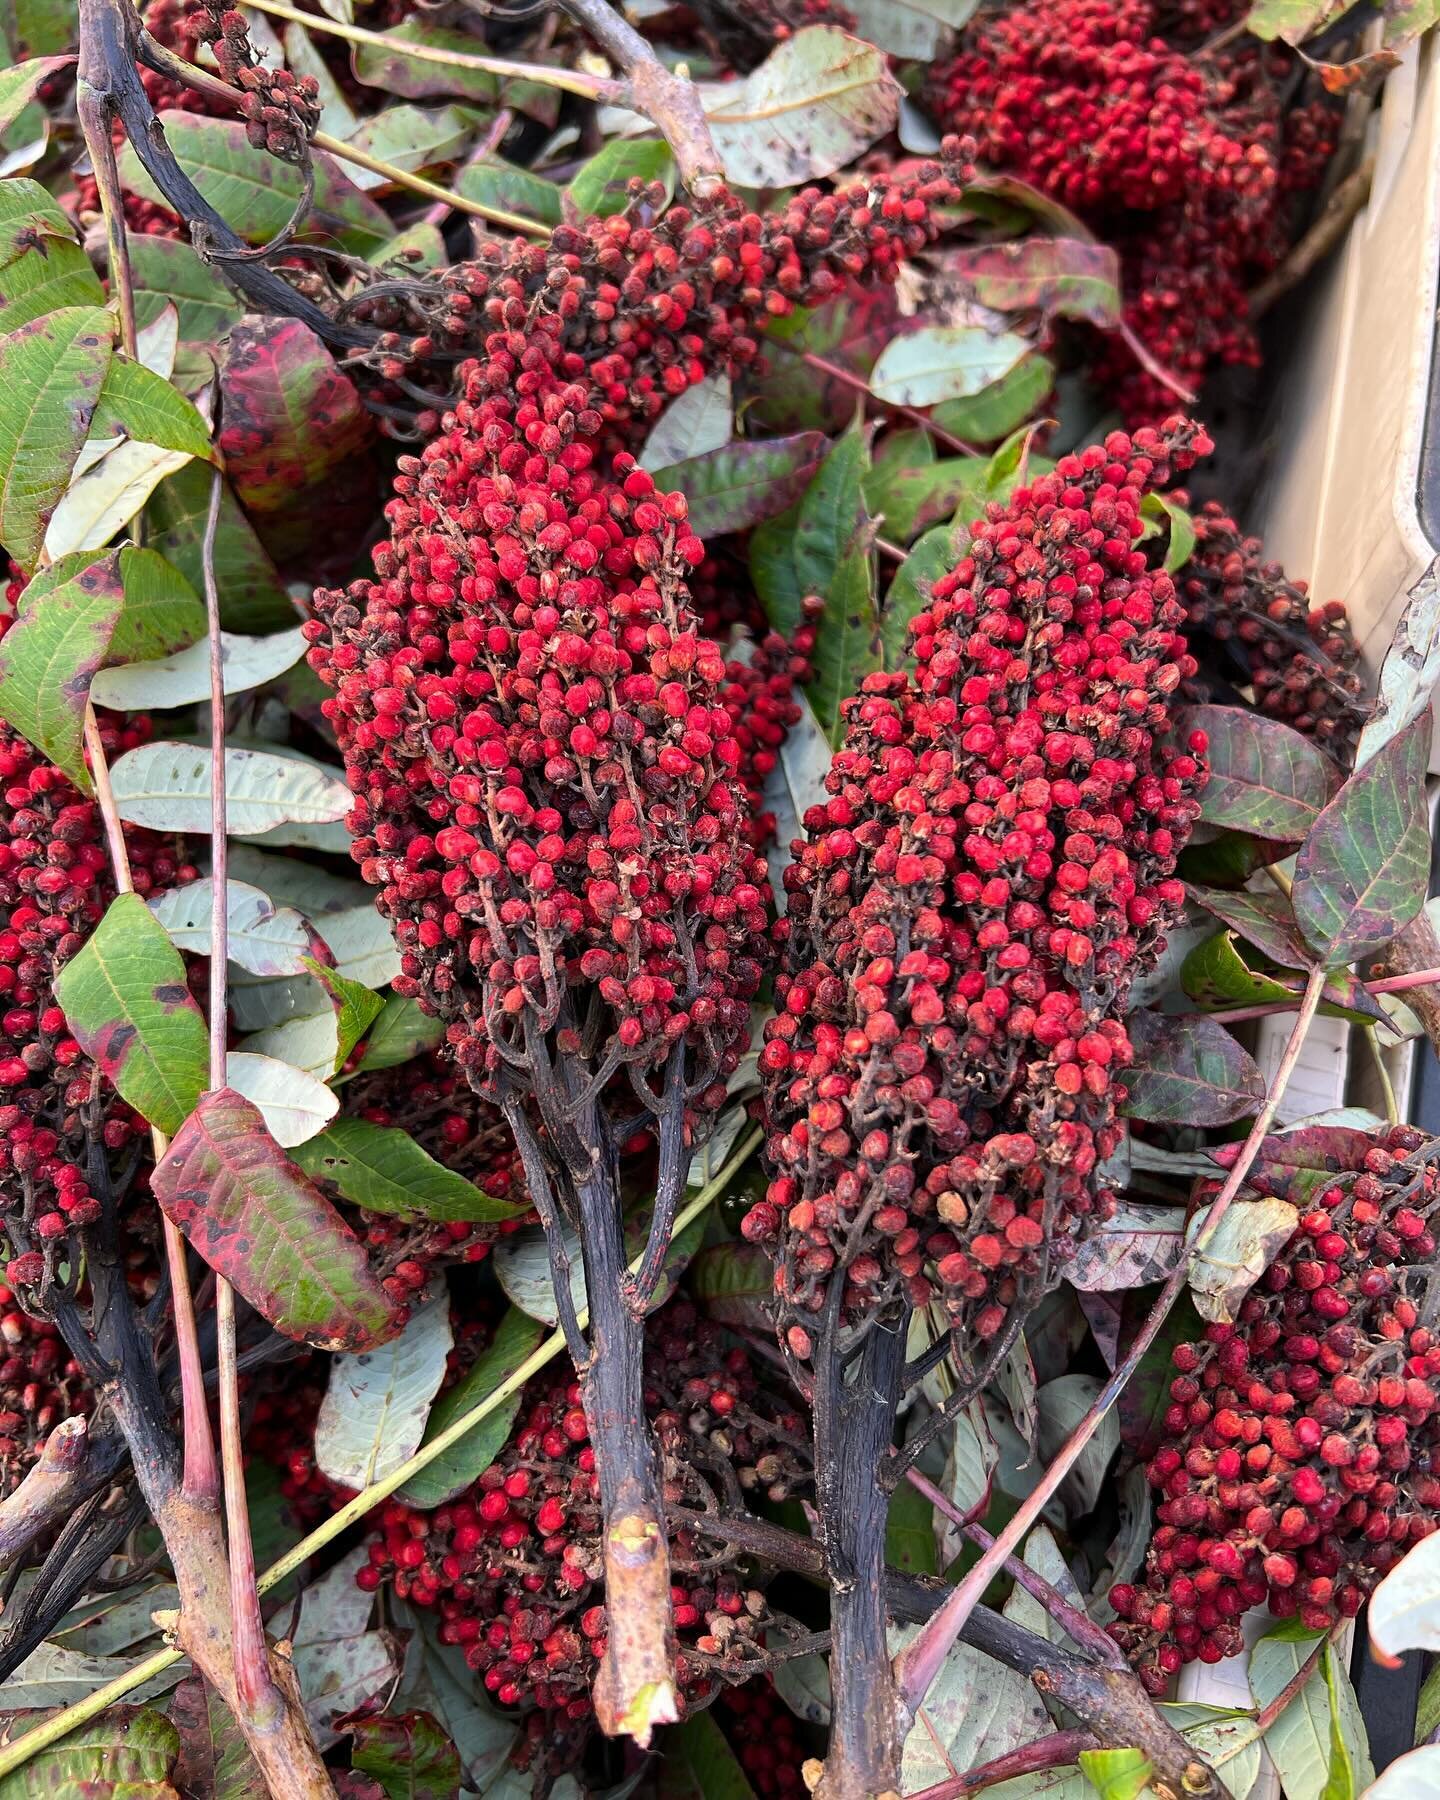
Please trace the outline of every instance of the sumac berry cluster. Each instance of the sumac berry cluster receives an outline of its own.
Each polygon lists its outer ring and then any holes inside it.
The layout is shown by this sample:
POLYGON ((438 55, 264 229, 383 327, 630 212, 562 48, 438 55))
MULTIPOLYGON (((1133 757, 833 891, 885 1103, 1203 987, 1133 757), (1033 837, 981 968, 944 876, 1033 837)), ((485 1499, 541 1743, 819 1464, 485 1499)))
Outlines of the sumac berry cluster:
POLYGON ((1148 1466, 1159 1519, 1140 1584, 1114 1586, 1109 1597, 1120 1617, 1113 1630, 1153 1692, 1190 1660, 1216 1661, 1242 1648, 1241 1616, 1254 1605, 1320 1630, 1356 1613, 1373 1587, 1414 1542, 1435 1530, 1440 1502, 1440 1338, 1420 1320, 1433 1275, 1436 1242, 1431 1223, 1440 1181, 1418 1130, 1396 1126, 1372 1140, 1334 1132, 1343 1172, 1304 1195, 1298 1229, 1242 1303, 1235 1324, 1209 1324, 1200 1342, 1176 1346, 1163 1442, 1148 1466))
MULTIPOLYGON (((1285 55, 1244 36, 1196 56, 1193 37, 1224 8, 1178 9, 1166 17, 1192 49, 1158 36, 1161 21, 1151 0, 1035 0, 977 15, 954 61, 933 70, 930 103, 947 127, 973 134, 982 163, 1020 175, 1075 210, 1121 252, 1126 322, 1153 359, 1193 387, 1214 364, 1255 364, 1260 352, 1248 308, 1247 290, 1273 267, 1288 243, 1292 195, 1318 183, 1335 141, 1335 114, 1324 104, 1287 107, 1291 63, 1285 55)), ((1094 367, 1128 418, 1153 419, 1175 404, 1172 389, 1140 365, 1123 340, 1111 338, 1094 367)))
POLYGON ((65 1418, 89 1414, 93 1407, 93 1394, 55 1326, 22 1311, 13 1291, 0 1285, 0 1500, 9 1495, 28 1472, 52 1429, 65 1418))
MULTIPOLYGON (((361 293, 345 306, 345 315, 381 327, 382 337, 360 357, 390 381, 407 376, 414 364, 478 353, 497 330, 537 332, 550 321, 565 359, 556 369, 565 379, 587 378, 594 388, 592 401, 617 442, 635 449, 667 402, 714 371, 737 375, 758 365, 765 321, 837 295, 849 284, 893 282, 903 262, 933 242, 942 228, 938 207, 959 198, 965 146, 948 139, 941 159, 896 175, 878 174, 833 193, 806 187, 772 213, 757 213, 728 191, 644 223, 664 207, 664 189, 636 183, 626 212, 558 226, 545 243, 488 241, 474 259, 404 284, 388 279, 375 295, 361 293)), ((435 429, 438 414, 421 417, 421 429, 435 429)))
POLYGON ((1177 580, 1190 625, 1219 642, 1232 644, 1242 660, 1260 710, 1315 739, 1343 763, 1348 763, 1365 716, 1360 652, 1342 601, 1312 607, 1305 583, 1289 579, 1279 563, 1265 560, 1262 540, 1245 534, 1217 502, 1209 502, 1194 514, 1195 548, 1177 580))
POLYGON ((749 846, 742 748, 725 702, 725 658, 698 632, 683 577, 702 557, 681 496, 661 494, 625 454, 608 465, 593 446, 602 422, 587 385, 571 381, 558 318, 493 337, 486 358, 462 370, 465 398, 420 458, 403 458, 387 513, 392 537, 376 551, 377 580, 317 596, 311 662, 335 693, 327 701, 355 796, 352 852, 394 924, 403 962, 395 987, 448 1020, 456 1055, 480 1079, 531 1055, 525 1033, 561 1026, 562 1052, 584 1026, 598 1064, 644 1077, 683 1042, 693 1048, 705 1078, 694 1083, 693 1106, 712 1110, 747 1038, 749 1004, 762 974, 767 902, 764 864, 749 846))
POLYGON ((802 1800, 808 1792, 802 1771, 807 1755, 794 1714, 780 1697, 770 1676, 757 1676, 742 1685, 722 1691, 717 1704, 717 1714, 739 1762, 758 1800, 802 1800))
MULTIPOLYGON (((589 1717, 590 1689, 606 1647, 599 1481, 579 1386, 569 1370, 539 1376, 526 1387, 515 1429, 495 1461, 463 1495, 426 1514, 392 1501, 384 1507, 357 1580, 367 1590, 390 1584, 401 1599, 439 1613, 441 1642, 459 1647, 496 1701, 589 1717)), ((782 1497, 807 1477, 808 1455, 802 1415, 761 1388, 745 1351, 733 1346, 681 1296, 647 1324, 645 1403, 662 1453, 664 1494, 669 1508, 694 1510, 695 1519, 672 1528, 672 1610, 680 1640, 682 1692, 692 1701, 708 1695, 715 1679, 742 1680, 770 1619, 763 1595, 740 1580, 734 1561, 705 1537, 700 1507, 713 1495, 712 1472, 722 1465, 731 1478, 782 1497)))
POLYGON ((792 1349, 809 1354, 811 1317, 838 1277, 849 1313, 940 1300, 971 1343, 997 1334, 1016 1304, 1054 1279, 1076 1233, 1110 1203, 1096 1170, 1118 1143, 1116 1108, 1131 1053, 1123 1022, 1130 981, 1151 963, 1184 896, 1173 869, 1198 811, 1199 751, 1161 746, 1175 692, 1195 668, 1177 631, 1183 616, 1173 583, 1139 548, 1142 497, 1210 448, 1198 428, 1179 420, 1072 455, 975 525, 969 549, 912 625, 915 674, 869 675, 848 707, 845 737, 827 778, 828 799, 805 816, 809 837, 788 872, 783 962, 761 1060, 772 1181, 743 1224, 746 1236, 774 1245, 792 1349))
MULTIPOLYGON (((86 1145, 94 1137, 113 1151, 128 1143, 140 1127, 137 1118, 111 1094, 96 1095, 94 1070, 70 1032, 53 992, 55 978, 97 925, 114 891, 99 808, 13 729, 0 720, 0 1210, 14 1255, 5 1278, 12 1287, 38 1286, 68 1230, 93 1223, 100 1213, 86 1170, 86 1145)), ((127 832, 135 889, 143 894, 196 874, 160 840, 145 832, 127 832)), ((105 717, 100 731, 111 756, 143 742, 149 727, 143 717, 122 723, 105 717)))
POLYGON ((249 144, 287 162, 298 163, 304 158, 306 144, 318 128, 320 117, 319 85, 313 75, 296 76, 286 68, 266 69, 250 44, 248 23, 243 13, 223 4, 223 0, 201 0, 195 19, 195 33, 200 42, 211 43, 221 77, 241 90, 240 110, 249 144))

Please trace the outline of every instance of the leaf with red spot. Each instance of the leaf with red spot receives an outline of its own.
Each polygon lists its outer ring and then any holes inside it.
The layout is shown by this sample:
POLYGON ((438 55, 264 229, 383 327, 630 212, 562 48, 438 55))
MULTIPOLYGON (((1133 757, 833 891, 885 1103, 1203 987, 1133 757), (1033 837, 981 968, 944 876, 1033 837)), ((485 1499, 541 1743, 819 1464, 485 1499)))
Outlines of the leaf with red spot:
POLYGON ((126 1101, 150 1123, 168 1134, 178 1130, 203 1090, 208 1071, 208 1037, 203 1015, 189 992, 183 960, 162 925, 137 894, 117 895, 89 940, 61 972, 55 984, 55 997, 77 1042, 126 1101))
POLYGON ((976 246, 952 252, 942 260, 943 274, 958 280, 983 305, 1000 312, 1037 312, 1044 317, 1072 317, 1111 330, 1120 322, 1121 304, 1119 259, 1111 247, 1078 239, 1031 236, 1012 242, 976 246))
POLYGON ((107 653, 125 599, 119 550, 97 556, 70 578, 25 607, 0 644, 0 714, 65 773, 83 793, 93 791, 83 753, 84 718, 91 683, 107 653))
MULTIPOLYGON (((1338 1173, 1358 1167, 1374 1142, 1373 1134, 1353 1127, 1336 1125, 1308 1125, 1265 1137, 1245 1183, 1253 1191, 1291 1202, 1303 1211, 1312 1204, 1314 1195, 1333 1185, 1338 1173)), ((1210 1151, 1222 1169, 1232 1160, 1237 1146, 1229 1145, 1210 1151)))
POLYGON ((352 1761, 354 1769, 376 1777, 389 1800, 454 1800, 460 1791, 462 1774, 460 1757, 452 1741, 429 1713, 421 1711, 358 1719, 348 1726, 352 1737, 352 1761))
POLYGON ((329 351, 316 334, 300 322, 247 316, 230 334, 221 375, 222 425, 219 441, 233 490, 277 563, 303 556, 312 575, 317 560, 340 554, 347 563, 369 522, 374 498, 374 472, 369 452, 375 431, 354 384, 336 366, 329 351))
POLYGON ((365 1351, 395 1335, 403 1322, 367 1262, 363 1246, 335 1208, 284 1153, 267 1130, 259 1109, 231 1088, 205 1094, 152 1175, 151 1187, 163 1210, 206 1261, 282 1334, 320 1348, 338 1351, 365 1351))

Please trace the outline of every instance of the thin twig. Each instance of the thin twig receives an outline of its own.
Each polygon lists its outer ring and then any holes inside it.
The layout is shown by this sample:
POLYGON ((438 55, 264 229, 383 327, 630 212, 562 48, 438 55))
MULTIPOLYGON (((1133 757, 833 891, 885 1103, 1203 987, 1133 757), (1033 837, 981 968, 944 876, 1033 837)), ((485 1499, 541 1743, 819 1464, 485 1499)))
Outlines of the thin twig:
POLYGON ((1373 156, 1361 164, 1333 192, 1319 216, 1271 274, 1249 295, 1248 312, 1252 320, 1262 317, 1277 301, 1303 281, 1337 244, 1369 198, 1375 165, 1373 156))
POLYGON ((1192 1261, 1209 1243, 1243 1183, 1269 1129, 1300 1054, 1324 987, 1325 970, 1311 972, 1301 1008, 1264 1103, 1225 1181, 1207 1211, 1189 1257, 1181 1259, 1167 1281, 1126 1355, 1027 1497, 975 1565, 957 1585, 943 1607, 896 1660, 896 1675, 903 1698, 912 1709, 919 1706, 968 1616, 1009 1555, 1018 1548, 1133 1375, 1187 1281, 1192 1261))
POLYGON ((627 77, 628 103, 649 118, 666 140, 674 154, 681 183, 698 198, 708 198, 724 184, 723 163, 714 145, 698 90, 686 74, 666 69, 650 46, 606 0, 560 0, 566 12, 587 31, 627 77))
POLYGON ((1063 1767, 1076 1762, 1081 1752, 1099 1747, 1097 1737, 1090 1731, 1071 1729, 1055 1732, 961 1774, 918 1792, 909 1800, 959 1800, 1016 1777, 1063 1767))
POLYGON ((873 394, 866 379, 815 352, 805 350, 782 339, 766 342, 767 351, 776 348, 789 351, 810 367, 865 397, 868 405, 886 414, 905 419, 932 438, 935 442, 960 455, 972 457, 980 455, 978 448, 946 430, 923 412, 910 405, 882 400, 873 394))
MULTIPOLYGON (((1024 1588, 1069 1635, 1075 1643, 1095 1656, 1101 1663, 1114 1668, 1128 1670, 1129 1664, 1117 1641, 1078 1606, 1020 1557, 1011 1554, 1005 1561, 1004 1570, 1024 1588)), ((968 1520, 941 1490, 916 1468, 906 1470, 906 1480, 969 1539, 984 1551, 994 1544, 994 1536, 977 1522, 968 1520)))
MULTIPOLYGON (((325 132, 317 130, 310 142, 316 149, 375 174, 449 208, 461 211, 494 224, 538 236, 550 236, 549 228, 530 218, 477 202, 390 163, 325 132)), ((238 108, 243 96, 239 90, 191 63, 142 32, 141 43, 145 64, 209 98, 238 108)), ((315 24, 314 15, 302 15, 308 24, 315 24)))
POLYGON ((405 41, 315 13, 299 11, 280 0, 250 0, 256 10, 350 42, 375 47, 390 57, 434 64, 451 69, 463 69, 553 87, 593 101, 622 105, 627 97, 623 82, 564 68, 519 62, 484 55, 443 49, 422 43, 405 41))
MULTIPOLYGON (((505 1404, 565 1348, 564 1334, 556 1329, 490 1393, 389 1474, 352 1497, 273 1564, 258 1578, 257 1589, 262 1595, 304 1567, 309 1560, 469 1434, 482 1421, 505 1404)), ((166 1649, 139 1663, 105 1687, 49 1717, 0 1749, 1 1780, 142 1685, 172 1667, 184 1655, 180 1649, 166 1649)), ((761 1130, 750 1131, 715 1178, 683 1209, 676 1221, 677 1233, 702 1216, 761 1142, 761 1130)), ((582 1323, 589 1314, 581 1309, 582 1323)))

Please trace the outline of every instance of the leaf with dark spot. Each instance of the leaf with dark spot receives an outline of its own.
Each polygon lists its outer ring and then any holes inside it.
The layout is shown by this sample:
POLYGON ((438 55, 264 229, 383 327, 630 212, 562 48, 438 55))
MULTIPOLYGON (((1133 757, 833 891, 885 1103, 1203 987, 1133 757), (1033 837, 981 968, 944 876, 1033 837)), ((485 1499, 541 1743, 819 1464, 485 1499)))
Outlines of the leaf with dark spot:
POLYGON ((1427 825, 1425 787, 1431 730, 1428 712, 1385 743, 1372 760, 1349 779, 1316 820, 1298 853, 1292 897, 1296 919, 1304 936, 1328 966, 1344 964, 1387 943, 1424 905, 1428 888, 1431 848, 1427 825))
POLYGON ((1339 783, 1339 770, 1313 742, 1282 723, 1237 707, 1201 706, 1182 710, 1176 732, 1182 740, 1197 727, 1207 734, 1209 776, 1201 793, 1201 818, 1212 825, 1253 833, 1270 840, 1297 842, 1308 832, 1339 783))
POLYGON ((329 1201, 286 1156, 267 1131, 260 1110, 233 1089, 205 1093, 153 1173, 150 1184, 162 1208, 200 1255, 282 1334, 320 1348, 339 1351, 364 1351, 393 1336, 402 1322, 367 1261, 364 1247, 329 1201))
POLYGON ((209 1043, 204 1018, 187 989, 183 959, 163 926, 136 894, 121 894, 112 901, 95 932, 57 978, 54 991, 73 1036, 125 1100, 151 1124, 170 1135, 180 1127, 206 1085, 209 1043))
POLYGON ((118 550, 89 560, 73 577, 26 606, 0 642, 0 714, 87 794, 93 790, 83 751, 84 718, 92 680, 105 658, 125 599, 118 550))
POLYGON ((1219 1126, 1254 1114, 1265 1099, 1265 1082, 1258 1067, 1225 1028, 1201 1014, 1166 1015, 1140 1010, 1126 1022, 1136 1058, 1122 1076, 1130 1095, 1121 1111, 1131 1117, 1196 1126, 1219 1126))
POLYGON ((1303 970, 1313 966, 1313 957, 1300 936, 1288 897, 1279 892, 1230 891, 1191 884, 1190 897, 1225 924, 1232 927, 1273 962, 1285 968, 1303 970))
POLYGON ((332 1183, 345 1198, 369 1211, 412 1220, 492 1222, 524 1215, 529 1206, 491 1197, 455 1171, 435 1161, 406 1131, 378 1125, 365 1118, 339 1118, 295 1149, 295 1161, 310 1177, 332 1183))

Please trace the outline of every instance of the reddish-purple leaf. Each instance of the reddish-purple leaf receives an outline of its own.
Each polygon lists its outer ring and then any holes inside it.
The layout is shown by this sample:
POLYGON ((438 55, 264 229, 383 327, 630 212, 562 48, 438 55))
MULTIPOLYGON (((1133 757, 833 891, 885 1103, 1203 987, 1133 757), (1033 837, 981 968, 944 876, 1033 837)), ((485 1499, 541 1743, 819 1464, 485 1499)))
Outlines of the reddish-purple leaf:
POLYGON ((1202 1014, 1165 1015, 1141 1009, 1126 1021, 1136 1060, 1123 1076, 1129 1096, 1122 1110, 1129 1117, 1197 1126, 1216 1126, 1255 1114, 1265 1099, 1265 1081, 1256 1064, 1224 1027, 1202 1014))
POLYGON ((266 1128, 259 1109, 229 1088, 204 1095, 152 1175, 152 1189, 164 1211, 211 1266, 281 1333, 322 1349, 361 1352, 393 1336, 403 1322, 368 1264, 362 1244, 327 1199, 285 1155, 266 1128))
POLYGON ((1108 246, 1075 238, 1030 236, 1010 242, 984 245, 952 251, 941 260, 944 274, 959 281, 981 304, 1000 312, 1038 312, 1044 317, 1060 316, 1079 319, 1106 330, 1119 324, 1121 308, 1118 254, 1108 246))
POLYGON ((337 368, 329 351, 314 332, 300 322, 246 316, 230 333, 221 376, 223 412, 220 440, 231 485, 275 561, 305 558, 307 574, 314 577, 316 560, 339 555, 348 561, 369 520, 374 488, 370 452, 375 430, 352 381, 337 368))
POLYGON ((1241 708, 1206 705, 1182 710, 1176 732, 1182 739, 1198 727, 1207 735, 1209 777, 1201 793, 1201 818, 1210 824, 1287 842, 1298 842, 1311 829, 1339 782, 1339 769, 1312 741, 1280 722, 1241 708))
POLYGON ((1191 884, 1190 897, 1282 968, 1300 970, 1312 968, 1314 959, 1300 935, 1288 897, 1278 892, 1233 891, 1191 884))
MULTIPOLYGON (((1370 1133, 1352 1127, 1313 1125, 1265 1137, 1247 1179, 1246 1187, 1255 1193, 1287 1200, 1304 1211, 1317 1191, 1330 1185, 1339 1171, 1358 1167, 1374 1140, 1370 1133)), ((1237 1146, 1226 1146, 1219 1153, 1211 1152, 1223 1169, 1232 1160, 1237 1146)))

